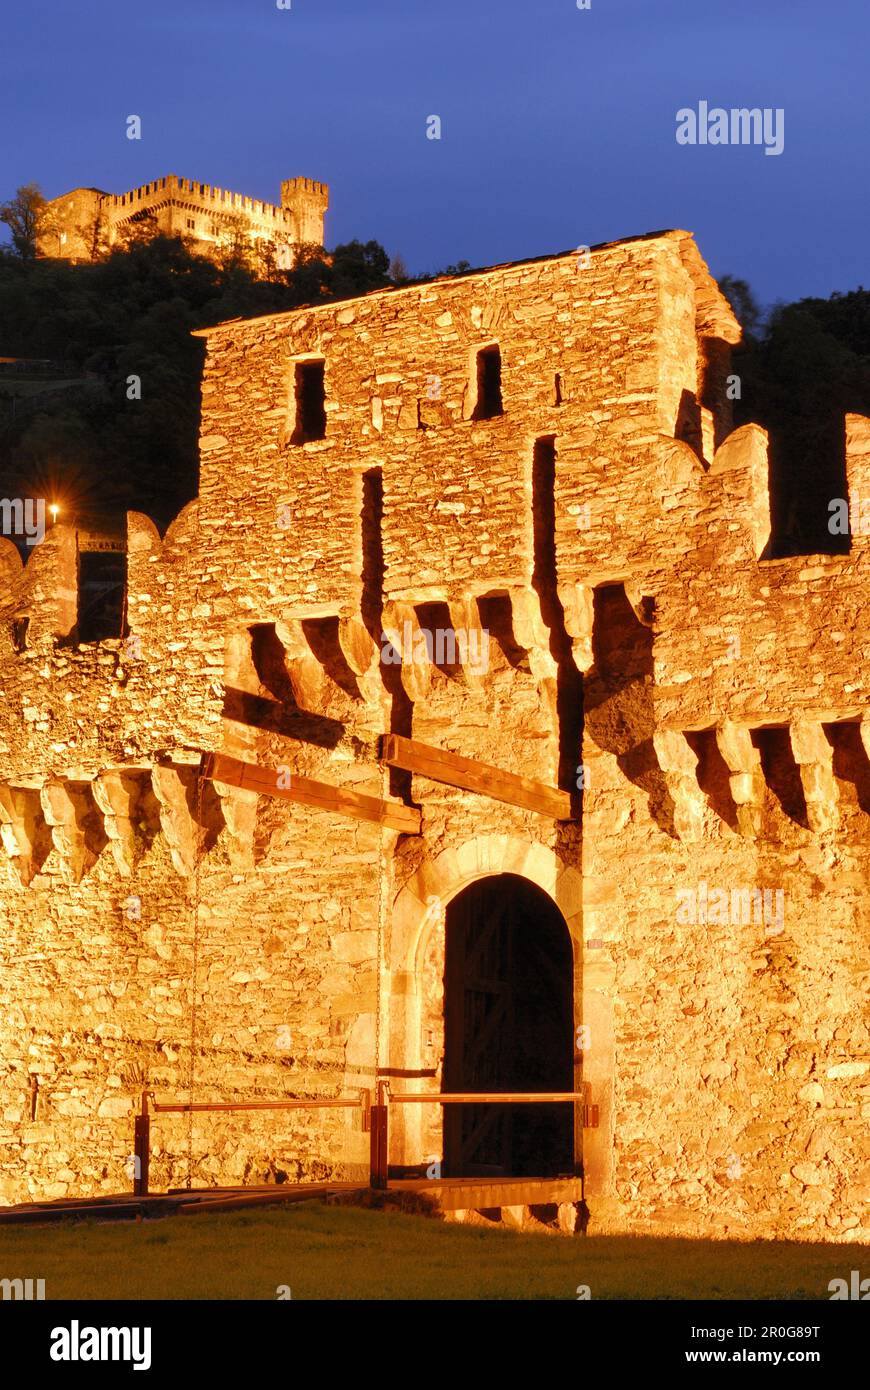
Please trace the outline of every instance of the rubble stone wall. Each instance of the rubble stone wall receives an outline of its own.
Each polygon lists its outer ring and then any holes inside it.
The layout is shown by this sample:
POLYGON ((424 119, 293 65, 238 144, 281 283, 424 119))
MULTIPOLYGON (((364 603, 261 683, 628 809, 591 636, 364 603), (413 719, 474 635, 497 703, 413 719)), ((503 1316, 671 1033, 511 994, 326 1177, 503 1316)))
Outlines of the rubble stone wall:
MULTIPOLYGON (((740 331, 687 233, 674 232, 220 327, 206 333, 199 495, 162 539, 145 516, 128 517, 127 633, 114 642, 76 643, 76 534, 58 524, 23 565, 10 544, 0 550, 0 824, 5 852, 0 868, 0 1200, 123 1189, 137 1096, 145 1083, 165 1100, 355 1095, 380 1069, 418 1074, 437 1092, 443 1051, 444 914, 452 896, 480 876, 516 872, 545 888, 560 908, 573 944, 577 1071, 600 1107, 600 1126, 583 1134, 585 1196, 597 1228, 859 1239, 870 1236, 868 953, 870 563, 866 536, 855 531, 849 555, 768 560, 767 440, 759 427, 730 428, 729 349, 740 331), (566 822, 379 765, 379 738, 391 731, 572 792, 576 815, 566 822), (213 749, 276 770, 422 808, 419 837, 196 778, 200 755, 213 749), (481 411, 479 352, 499 347, 501 414, 481 411), (323 364, 325 430, 307 440, 304 398, 323 364), (438 654, 437 633, 463 634, 466 646, 438 654)), ((365 1175, 369 1140, 350 1110, 206 1116, 155 1118, 153 1185, 365 1175)), ((441 1132, 437 1108, 395 1121, 392 1160, 413 1165, 438 1157, 441 1132)), ((870 420, 845 421, 849 494, 868 490, 870 420)))

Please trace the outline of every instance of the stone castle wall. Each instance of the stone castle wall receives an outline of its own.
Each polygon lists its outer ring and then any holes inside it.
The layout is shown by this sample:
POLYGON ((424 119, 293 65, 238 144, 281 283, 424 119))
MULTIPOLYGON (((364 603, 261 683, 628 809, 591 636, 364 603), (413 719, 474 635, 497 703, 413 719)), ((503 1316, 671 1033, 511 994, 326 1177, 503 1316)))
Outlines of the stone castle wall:
MULTIPOLYGON (((1 888, 0 1137, 4 1200, 121 1189, 142 1078, 163 1097, 185 1097, 193 1047, 195 1099, 353 1094, 382 1068, 441 1079, 444 906, 466 884, 487 874, 518 873, 543 887, 563 911, 575 952, 576 1079, 589 1082, 602 1122, 583 1136, 586 1199, 597 1227, 866 1239, 870 1188, 868 1004, 868 545, 857 533, 849 555, 764 560, 769 527, 766 438, 754 425, 732 432, 725 386, 737 327, 687 233, 671 233, 209 330, 203 388, 201 492, 162 540, 146 517, 129 516, 127 638, 91 646, 75 644, 76 536, 57 525, 23 568, 11 546, 1 554, 0 818, 6 855, 1 888), (410 797, 424 812, 420 837, 195 779, 200 752, 211 749, 378 796, 410 797), (563 822, 378 765, 378 736, 389 730, 577 792, 579 819, 563 822), (428 660, 418 641, 401 667, 382 660, 385 647, 436 629, 489 634, 488 662, 428 660), (299 443, 299 370, 323 362, 326 433, 299 443), (499 346, 503 414, 478 419, 478 351, 499 346), (770 916, 741 908, 767 888, 770 916)), ((193 1182, 364 1173, 369 1139, 341 1111, 320 1115, 196 1116, 190 1147, 193 1182)), ((439 1156, 438 1107, 395 1124, 393 1162, 418 1164, 439 1156)), ((188 1176, 187 1121, 162 1117, 154 1125, 156 1187, 188 1176)), ((850 493, 868 485, 870 421, 848 417, 846 447, 850 493)))
POLYGON ((278 265, 291 266, 296 248, 303 244, 324 244, 324 218, 328 203, 328 186, 306 178, 296 178, 282 182, 280 206, 211 185, 170 175, 117 195, 94 189, 77 189, 49 202, 47 210, 49 228, 40 239, 40 254, 79 261, 94 260, 98 245, 113 247, 130 227, 145 216, 153 216, 161 234, 185 236, 198 253, 213 256, 239 223, 253 243, 273 243, 278 265))

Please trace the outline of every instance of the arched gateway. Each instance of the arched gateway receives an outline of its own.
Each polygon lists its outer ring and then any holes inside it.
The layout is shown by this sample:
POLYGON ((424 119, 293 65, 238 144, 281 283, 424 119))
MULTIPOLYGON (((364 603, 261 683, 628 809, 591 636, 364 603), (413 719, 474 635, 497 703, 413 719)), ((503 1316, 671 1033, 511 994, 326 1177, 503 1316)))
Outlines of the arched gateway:
MULTIPOLYGON (((574 1084, 574 1039, 571 944, 564 918, 550 898, 535 885, 514 874, 503 874, 475 881, 455 897, 447 907, 444 983, 444 1053, 441 1088, 445 1092, 571 1092, 574 1084)), ((444 1175, 449 1177, 554 1176, 571 1174, 574 1164, 572 1104, 497 1104, 444 1106, 444 1175)))
MULTIPOLYGON (((447 1092, 570 1092, 580 1088, 580 1058, 575 1046, 581 986, 581 876, 550 849, 506 836, 480 837, 425 862, 395 900, 388 949, 389 1056, 382 1055, 394 1093, 407 1089, 447 1092)), ((579 1171, 581 1137, 574 1108, 570 1104, 395 1106, 390 1157, 398 1172, 421 1173, 436 1162, 443 1176, 555 1176, 579 1171)))

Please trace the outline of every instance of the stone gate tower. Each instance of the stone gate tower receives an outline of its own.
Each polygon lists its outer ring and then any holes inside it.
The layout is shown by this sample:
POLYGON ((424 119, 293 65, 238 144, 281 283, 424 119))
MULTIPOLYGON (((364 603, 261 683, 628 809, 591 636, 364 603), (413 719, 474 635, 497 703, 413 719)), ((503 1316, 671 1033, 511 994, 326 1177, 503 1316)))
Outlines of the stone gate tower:
MULTIPOLYGON (((82 539, 60 520, 23 564, 9 541, 0 551, 0 1201, 118 1192, 126 1186, 134 1110, 144 1086, 166 1102, 342 1101, 387 1080, 395 1097, 388 1155, 391 1181, 444 1161, 446 1176, 567 1180, 568 1197, 538 1196, 528 1206, 585 1200, 595 1229, 863 1240, 870 1237, 870 953, 870 534, 854 526, 848 554, 769 558, 768 437, 756 424, 733 429, 727 385, 739 326, 688 232, 672 231, 280 313, 204 329, 200 491, 162 538, 146 516, 127 515, 125 601, 112 639, 88 642, 82 623, 82 539), (445 1122, 443 1094, 481 1089, 590 1096, 598 1114, 558 1124, 545 1115, 445 1122)), ((343 1108, 198 1114, 191 1125, 167 1113, 154 1124, 152 1187, 333 1178, 366 1181, 371 1137, 343 1108)), ((870 420, 849 415, 842 430, 850 502, 870 495, 870 420)), ((326 195, 315 185, 284 185, 302 220, 326 195)))

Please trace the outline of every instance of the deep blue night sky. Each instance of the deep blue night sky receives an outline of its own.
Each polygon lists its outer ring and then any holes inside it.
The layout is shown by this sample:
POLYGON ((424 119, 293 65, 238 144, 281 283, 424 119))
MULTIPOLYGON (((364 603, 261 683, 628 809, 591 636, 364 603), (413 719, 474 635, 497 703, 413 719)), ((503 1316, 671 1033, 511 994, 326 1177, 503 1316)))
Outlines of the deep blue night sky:
POLYGON ((675 226, 692 229, 713 272, 748 278, 763 303, 870 284, 867 261, 869 206, 867 50, 870 10, 866 0, 594 0, 588 12, 567 0, 299 0, 281 11, 273 0, 93 0, 80 5, 18 5, 5 11, 0 98, 0 199, 32 180, 50 197, 83 184, 118 192, 171 172, 278 202, 280 179, 303 173, 332 185, 326 243, 374 237, 402 256, 411 272, 434 270, 460 258, 482 266, 675 226), (778 158, 752 147, 680 147, 675 141, 676 111, 705 99, 713 106, 783 107, 786 149, 778 158), (441 142, 426 140, 426 118, 435 113, 444 122, 441 142), (142 141, 126 139, 127 115, 142 117, 142 141))

